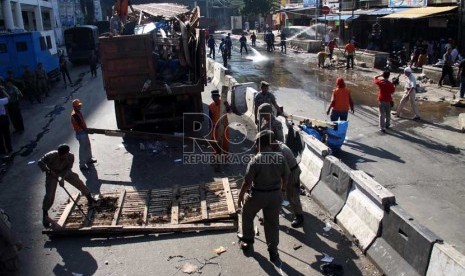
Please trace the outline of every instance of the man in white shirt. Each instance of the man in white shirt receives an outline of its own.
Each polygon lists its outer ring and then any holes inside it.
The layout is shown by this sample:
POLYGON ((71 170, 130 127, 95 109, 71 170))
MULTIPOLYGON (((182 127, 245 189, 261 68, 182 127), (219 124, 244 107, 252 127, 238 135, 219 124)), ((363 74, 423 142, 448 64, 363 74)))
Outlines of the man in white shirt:
POLYGON ((415 77, 412 73, 411 67, 407 67, 404 69, 404 73, 407 78, 406 82, 405 83, 405 93, 402 98, 398 106, 396 114, 396 117, 401 117, 401 113, 404 106, 407 101, 410 101, 411 106, 415 116, 413 120, 421 120, 418 109, 415 102, 416 88, 417 86, 415 77))
POLYGON ((8 154, 12 152, 11 138, 10 134, 9 123, 9 119, 6 113, 5 106, 9 101, 9 96, 6 92, 5 88, 2 86, 0 86, 0 154, 8 154))

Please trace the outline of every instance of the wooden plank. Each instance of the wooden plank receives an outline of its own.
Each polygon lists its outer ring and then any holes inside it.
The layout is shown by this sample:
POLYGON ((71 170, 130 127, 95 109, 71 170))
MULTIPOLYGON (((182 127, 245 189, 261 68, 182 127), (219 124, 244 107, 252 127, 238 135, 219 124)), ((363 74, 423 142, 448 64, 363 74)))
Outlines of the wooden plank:
POLYGON ((233 199, 230 187, 228 178, 223 178, 222 180, 224 189, 224 193, 226 198, 228 208, 228 212, 230 215, 236 213, 235 205, 233 199))
POLYGON ((206 186, 202 185, 200 187, 200 192, 201 210, 202 218, 203 220, 207 220, 208 218, 208 213, 206 197, 205 192, 205 187, 206 186))
POLYGON ((174 232, 197 231, 206 231, 237 230, 237 224, 232 221, 230 222, 204 223, 180 224, 176 225, 168 224, 159 224, 148 226, 123 226, 119 225, 115 226, 97 226, 77 228, 69 229, 65 228, 49 229, 42 231, 43 234, 52 235, 80 235, 101 234, 105 235, 110 234, 139 233, 159 233, 174 232))
POLYGON ((146 203, 144 208, 143 221, 144 225, 147 225, 148 221, 148 215, 150 206, 151 198, 151 191, 152 191, 151 189, 147 191, 146 203))
POLYGON ((172 204, 171 215, 171 224, 178 224, 179 222, 179 204, 180 190, 178 185, 175 185, 173 188, 172 204))
MULTIPOLYGON (((76 193, 71 197, 75 200, 74 201, 72 200, 67 204, 63 213, 57 223, 60 227, 63 227, 69 215, 72 211, 74 209, 75 203, 76 202, 77 202, 80 196, 80 193, 76 193)), ((85 219, 84 217, 83 219, 85 219)))
POLYGON ((118 206, 116 210, 115 209, 114 217, 112 222, 112 226, 116 226, 118 222, 121 212, 124 200, 126 194, 126 190, 123 190, 120 194, 118 201, 118 206))

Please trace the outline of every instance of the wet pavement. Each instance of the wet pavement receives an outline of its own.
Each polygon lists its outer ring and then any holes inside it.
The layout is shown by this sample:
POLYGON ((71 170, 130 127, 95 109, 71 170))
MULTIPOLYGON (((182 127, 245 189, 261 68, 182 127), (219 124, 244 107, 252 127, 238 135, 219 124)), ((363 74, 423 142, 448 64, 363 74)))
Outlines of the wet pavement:
MULTIPOLYGON (((417 99, 429 99, 416 101, 423 120, 419 122, 411 120, 413 115, 408 104, 400 119, 393 116, 391 128, 385 135, 378 131, 377 88, 372 82, 373 76, 379 74, 380 70, 357 67, 353 70, 338 69, 332 70, 316 68, 316 54, 300 53, 289 48, 287 54, 281 53, 278 46, 273 54, 266 52, 263 41, 257 41, 256 51, 248 51, 254 54, 239 56, 238 48, 234 47, 232 59, 228 65, 229 73, 240 82, 254 82, 258 84, 263 79, 270 83, 270 90, 276 97, 279 105, 284 106, 285 113, 320 119, 329 119, 325 112, 337 77, 343 77, 352 93, 355 105, 355 114, 349 114, 349 128, 344 146, 337 156, 353 169, 363 170, 396 195, 398 204, 409 212, 417 220, 432 230, 447 242, 456 247, 460 252, 465 253, 465 234, 462 230, 465 226, 465 191, 463 187, 465 156, 465 140, 458 128, 457 115, 465 110, 461 108, 452 107, 448 101, 453 99, 458 90, 444 87, 440 89, 434 84, 420 84, 426 88, 427 93, 417 93, 417 99), (437 99, 445 95, 445 100, 437 101, 437 99)), ((394 96, 397 105, 403 93, 402 86, 404 80, 401 76, 401 83, 394 96)))

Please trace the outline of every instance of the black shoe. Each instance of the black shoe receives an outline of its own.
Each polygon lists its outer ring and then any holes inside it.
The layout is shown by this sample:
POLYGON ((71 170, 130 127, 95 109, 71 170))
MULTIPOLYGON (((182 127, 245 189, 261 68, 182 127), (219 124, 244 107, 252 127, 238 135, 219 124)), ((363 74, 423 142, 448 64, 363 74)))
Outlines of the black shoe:
POLYGON ((87 162, 87 164, 92 164, 97 163, 97 160, 93 158, 91 158, 90 161, 87 162))
POLYGON ((50 221, 51 219, 47 216, 49 215, 44 215, 43 217, 43 221, 42 221, 44 228, 51 228, 51 224, 50 221))
POLYGON ((270 261, 275 264, 278 265, 281 261, 279 257, 279 256, 278 252, 270 252, 270 261))
POLYGON ((243 241, 242 240, 239 244, 240 248, 245 252, 252 252, 254 250, 253 245, 253 243, 247 243, 243 241))
POLYGON ((296 215, 294 220, 292 221, 291 225, 293 228, 297 228, 302 227, 304 220, 303 215, 299 214, 300 215, 296 215))

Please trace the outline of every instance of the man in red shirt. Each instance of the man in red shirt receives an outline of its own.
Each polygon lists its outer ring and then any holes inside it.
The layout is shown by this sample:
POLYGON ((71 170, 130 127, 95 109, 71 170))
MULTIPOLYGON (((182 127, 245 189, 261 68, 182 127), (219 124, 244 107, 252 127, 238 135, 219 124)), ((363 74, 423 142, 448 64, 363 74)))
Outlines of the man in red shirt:
POLYGON ((395 91, 395 87, 393 83, 389 81, 390 71, 385 71, 382 75, 374 76, 374 82, 379 88, 378 96, 379 106, 379 127, 381 132, 385 133, 386 129, 390 129, 390 124, 391 102, 393 104, 392 95, 395 91), (381 76, 384 78, 380 79, 381 76))
POLYGON ((355 46, 353 42, 353 40, 351 40, 345 45, 345 49, 344 53, 346 56, 347 61, 346 68, 346 69, 350 69, 349 68, 349 62, 351 66, 350 67, 351 68, 353 69, 354 63, 355 50, 355 46))
POLYGON ((338 40, 334 39, 332 40, 328 43, 329 55, 330 61, 333 57, 333 55, 334 49, 337 45, 336 41, 338 40))

